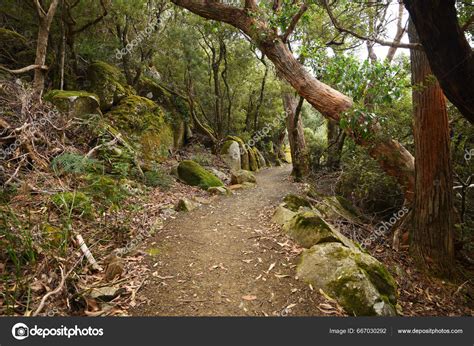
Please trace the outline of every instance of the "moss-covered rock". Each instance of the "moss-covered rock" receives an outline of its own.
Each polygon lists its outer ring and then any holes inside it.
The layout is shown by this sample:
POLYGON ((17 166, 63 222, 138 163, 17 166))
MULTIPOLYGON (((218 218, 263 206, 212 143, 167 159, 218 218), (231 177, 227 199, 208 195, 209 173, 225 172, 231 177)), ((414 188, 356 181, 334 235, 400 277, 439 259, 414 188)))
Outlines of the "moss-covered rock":
POLYGON ((157 103, 167 111, 169 115, 169 122, 174 131, 174 147, 178 149, 184 145, 187 137, 187 127, 189 122, 190 112, 189 105, 180 97, 170 92, 160 85, 158 82, 151 78, 147 77, 141 77, 138 84, 137 89, 139 95, 155 101, 157 103))
POLYGON ((119 104, 110 111, 106 116, 110 121, 114 127, 127 137, 129 141, 139 154, 141 159, 148 165, 152 162, 161 162, 165 160, 173 149, 174 142, 173 129, 167 122, 163 111, 156 103, 146 98, 133 95, 122 99, 119 104))
POLYGON ((290 237, 303 247, 308 248, 316 244, 327 242, 340 242, 340 239, 332 227, 316 213, 311 211, 297 213, 285 226, 285 230, 290 237))
POLYGON ((329 219, 334 220, 341 218, 349 220, 356 222, 360 222, 363 217, 359 211, 346 199, 340 196, 329 196, 327 197, 322 197, 319 203, 315 204, 315 208, 321 212, 325 218, 329 219))
POLYGON ((56 106, 61 111, 68 114, 71 118, 75 117, 82 118, 92 114, 101 114, 98 96, 94 94, 83 91, 73 91, 51 90, 44 97, 45 100, 50 102, 56 106))
POLYGON ((197 186, 205 190, 209 189, 211 187, 217 187, 224 186, 223 182, 218 178, 210 172, 205 169, 197 163, 190 160, 186 160, 181 162, 178 166, 178 176, 180 180, 189 185, 193 186, 197 186))
POLYGON ((258 171, 259 168, 258 165, 257 157, 255 153, 254 148, 250 148, 248 151, 249 161, 249 166, 251 171, 258 171))
POLYGON ((320 243, 329 242, 338 242, 343 244, 347 247, 354 250, 358 250, 360 248, 349 239, 342 234, 334 227, 324 220, 317 211, 299 211, 289 222, 285 224, 283 228, 290 237, 303 247, 308 248, 320 243))
POLYGON ((301 260, 297 268, 298 276, 317 289, 321 289, 337 300, 340 305, 350 314, 357 316, 369 316, 378 315, 391 316, 396 315, 395 305, 396 299, 396 294, 390 299, 387 295, 387 291, 392 296, 396 290, 396 286, 393 279, 380 262, 369 256, 349 248, 338 242, 325 242, 314 246, 303 252, 301 260), (387 279, 382 286, 378 276, 375 281, 371 275, 359 265, 358 256, 367 256, 371 258, 362 260, 371 262, 371 271, 382 272, 388 275, 387 279))
POLYGON ((308 199, 303 196, 298 195, 294 194, 289 194, 285 196, 283 201, 284 201, 286 208, 287 208, 295 212, 296 212, 302 207, 311 209, 312 207, 311 203, 308 200, 308 199))
POLYGON ((227 140, 235 141, 239 144, 241 159, 241 168, 244 170, 250 170, 249 155, 249 153, 244 142, 240 137, 234 136, 227 136, 227 140))
POLYGON ((281 205, 276 208, 271 221, 281 226, 285 225, 286 224, 291 221, 296 214, 296 213, 287 208, 283 205, 281 205))
POLYGON ((246 170, 239 170, 231 173, 231 184, 241 184, 245 182, 256 183, 256 179, 255 175, 251 172, 246 170))
POLYGON ((97 61, 90 64, 87 75, 86 89, 94 94, 98 95, 100 102, 100 107, 102 111, 106 111, 112 108, 112 106, 119 103, 119 101, 126 97, 135 93, 131 87, 127 86, 125 78, 121 72, 117 67, 101 61, 97 61))

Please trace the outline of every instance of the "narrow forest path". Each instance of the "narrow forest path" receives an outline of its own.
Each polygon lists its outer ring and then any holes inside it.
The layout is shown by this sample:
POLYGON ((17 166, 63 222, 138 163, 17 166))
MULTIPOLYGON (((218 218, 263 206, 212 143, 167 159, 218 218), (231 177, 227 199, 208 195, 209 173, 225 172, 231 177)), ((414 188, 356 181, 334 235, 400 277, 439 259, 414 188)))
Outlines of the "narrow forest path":
POLYGON ((169 222, 154 239, 150 239, 145 249, 152 247, 158 250, 156 256, 150 257, 149 266, 152 274, 145 286, 138 294, 149 302, 140 305, 130 311, 132 315, 163 316, 240 316, 313 315, 321 314, 317 307, 319 294, 312 292, 309 286, 295 279, 295 267, 299 250, 281 234, 279 228, 272 224, 270 219, 274 209, 286 194, 297 191, 297 185, 291 182, 290 176, 291 165, 263 170, 257 174, 257 187, 238 191, 234 196, 220 197, 211 204, 203 206, 188 213, 180 213, 177 218, 169 222))

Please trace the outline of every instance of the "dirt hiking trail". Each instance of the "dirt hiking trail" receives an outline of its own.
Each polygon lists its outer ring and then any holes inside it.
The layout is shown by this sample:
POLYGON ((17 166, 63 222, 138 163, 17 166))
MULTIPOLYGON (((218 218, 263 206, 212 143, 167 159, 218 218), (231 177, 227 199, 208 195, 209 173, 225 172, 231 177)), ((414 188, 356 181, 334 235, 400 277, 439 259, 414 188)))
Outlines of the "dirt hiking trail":
POLYGON ((320 296, 307 285, 295 278, 295 268, 300 250, 283 235, 278 227, 271 223, 270 218, 275 208, 286 194, 297 191, 298 187, 290 179, 291 165, 263 170, 257 174, 257 187, 240 191, 231 196, 221 197, 188 213, 181 213, 164 227, 154 238, 149 240, 143 250, 153 248, 155 256, 150 256, 149 263, 151 276, 138 295, 147 301, 130 311, 132 315, 141 316, 293 316, 325 315, 331 312, 320 309, 320 296))

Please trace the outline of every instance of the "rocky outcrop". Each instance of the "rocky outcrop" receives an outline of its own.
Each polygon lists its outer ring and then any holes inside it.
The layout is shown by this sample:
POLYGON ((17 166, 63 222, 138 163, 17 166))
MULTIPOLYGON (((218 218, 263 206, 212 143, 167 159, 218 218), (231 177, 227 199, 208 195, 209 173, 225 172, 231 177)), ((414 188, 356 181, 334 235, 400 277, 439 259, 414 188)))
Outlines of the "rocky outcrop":
POLYGON ((303 196, 290 195, 285 198, 285 202, 276 209, 272 221, 281 225, 290 238, 306 249, 302 254, 300 262, 297 268, 297 276, 317 289, 321 289, 335 299, 350 314, 357 316, 391 316, 396 315, 397 287, 396 282, 386 268, 377 260, 362 250, 361 246, 346 237, 324 219, 322 213, 317 209, 310 209, 311 205, 303 196))
POLYGON ((135 93, 132 88, 127 86, 125 78, 121 72, 117 67, 101 61, 96 61, 91 64, 88 69, 86 83, 85 81, 86 90, 95 94, 98 95, 100 102, 100 107, 102 111, 106 111, 112 108, 112 106, 117 104, 124 98, 135 93))
POLYGON ((148 165, 153 162, 161 162, 165 160, 173 149, 174 140, 172 127, 167 123, 163 110, 155 103, 149 99, 133 95, 122 99, 116 107, 106 114, 106 118, 112 123, 113 127, 117 129, 126 136, 128 140, 140 154, 140 158, 148 165))
POLYGON ((178 176, 180 180, 189 185, 193 186, 197 186, 207 191, 210 187, 219 187, 224 186, 223 182, 218 178, 210 172, 205 169, 197 163, 190 160, 186 160, 181 162, 178 166, 178 176))
POLYGON ((233 140, 227 140, 222 147, 221 152, 221 156, 224 161, 232 171, 240 170, 242 165, 241 162, 240 147, 238 142, 233 140))
POLYGON ((83 91, 73 91, 51 90, 44 97, 45 100, 50 102, 56 106, 61 112, 68 114, 70 118, 84 118, 92 114, 101 114, 99 97, 97 95, 83 91))
POLYGON ((241 158, 241 168, 245 170, 250 170, 249 156, 249 152, 247 149, 245 144, 242 139, 236 136, 229 136, 228 135, 227 140, 236 141, 239 145, 240 152, 241 158))
POLYGON ((395 307, 397 296, 396 282, 383 265, 368 254, 352 250, 338 242, 325 242, 314 246, 303 252, 301 261, 297 268, 297 275, 316 288, 319 288, 336 299, 341 306, 350 314, 357 316, 392 316, 396 315, 395 307))
POLYGON ((305 208, 310 209, 313 207, 306 197, 294 194, 288 194, 284 199, 285 207, 295 212, 297 212, 301 207, 305 208))
POLYGON ((254 149, 252 148, 251 147, 248 151, 249 161, 249 166, 251 171, 258 171, 259 167, 258 166, 257 156, 254 149))
POLYGON ((243 184, 244 182, 255 183, 256 183, 256 179, 255 175, 251 172, 246 170, 237 170, 239 171, 232 172, 231 175, 231 184, 243 184))

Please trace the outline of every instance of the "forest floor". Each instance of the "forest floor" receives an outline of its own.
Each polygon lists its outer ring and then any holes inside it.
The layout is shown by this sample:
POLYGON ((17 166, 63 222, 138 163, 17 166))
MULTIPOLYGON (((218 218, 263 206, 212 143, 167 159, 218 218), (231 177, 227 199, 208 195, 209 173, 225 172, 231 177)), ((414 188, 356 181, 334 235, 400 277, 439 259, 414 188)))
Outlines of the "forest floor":
POLYGON ((231 316, 340 315, 342 310, 320 295, 314 293, 309 286, 295 278, 297 258, 302 249, 290 242, 270 220, 275 207, 280 203, 285 195, 298 190, 298 185, 291 182, 290 173, 291 165, 263 170, 257 176, 257 187, 239 191, 233 196, 221 197, 216 201, 187 213, 180 213, 177 218, 167 223, 154 239, 149 240, 145 251, 150 253, 150 246, 156 249, 157 255, 148 259, 151 278, 139 294, 144 303, 129 311, 134 316, 231 316))

